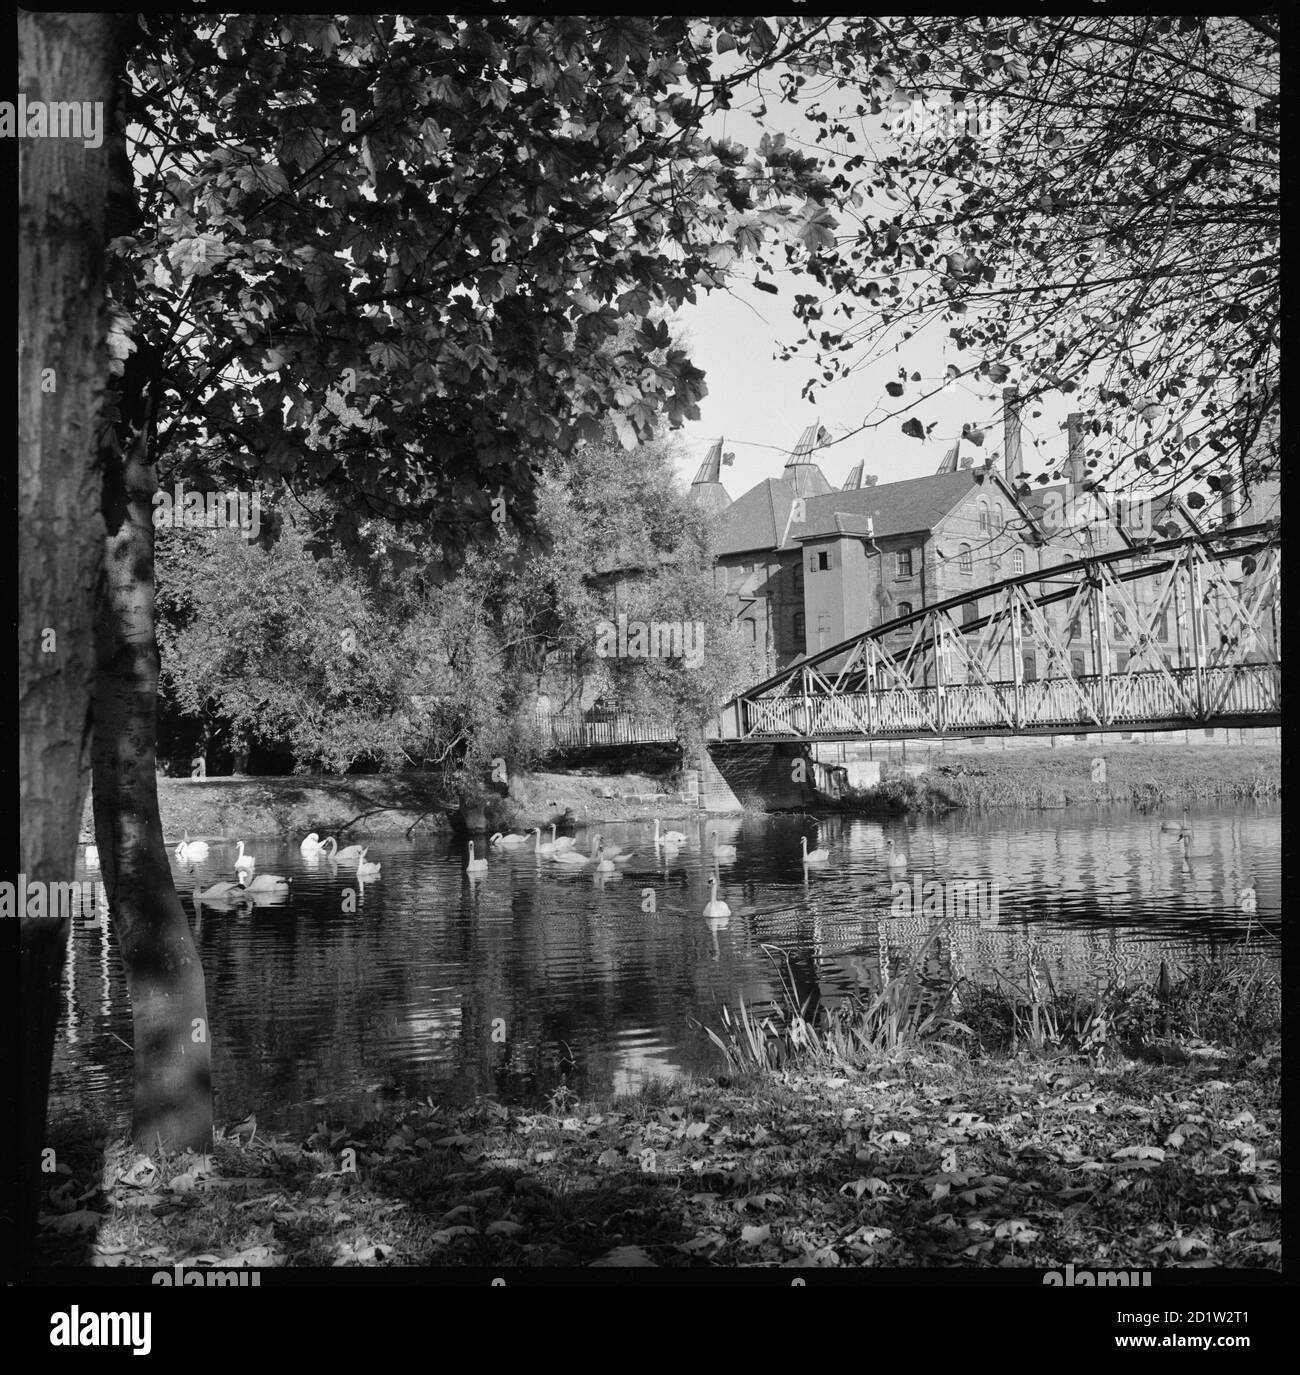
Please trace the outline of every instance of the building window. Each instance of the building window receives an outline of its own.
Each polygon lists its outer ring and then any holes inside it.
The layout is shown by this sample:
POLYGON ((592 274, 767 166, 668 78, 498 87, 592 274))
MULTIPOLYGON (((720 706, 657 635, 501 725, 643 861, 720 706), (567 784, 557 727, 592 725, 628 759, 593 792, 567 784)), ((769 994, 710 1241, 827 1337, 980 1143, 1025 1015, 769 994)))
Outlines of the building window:
POLYGON ((793 567, 793 584, 796 591, 803 587, 804 579, 804 572, 802 562, 800 559, 793 567))
POLYGON ((898 617, 910 616, 913 612, 913 607, 911 603, 904 601, 898 604, 896 613, 898 617))
POLYGON ((815 556, 816 563, 813 566, 813 571, 829 571, 831 567, 830 551, 818 551, 815 556))
POLYGON ((960 571, 968 573, 972 571, 973 566, 970 546, 964 544, 959 547, 958 555, 960 571))
POLYGON ((792 619, 792 631, 795 651, 800 654, 805 650, 806 642, 805 616, 803 612, 796 612, 792 619))
POLYGON ((990 530, 990 524, 989 507, 987 501, 981 500, 978 506, 978 528, 980 533, 987 535, 990 530))
POLYGON ((962 609, 962 617, 963 625, 968 625, 979 619, 979 610, 977 602, 971 602, 964 605, 962 609))
POLYGON ((1001 507, 995 504, 993 508, 993 518, 994 528, 996 532, 1001 533, 1005 531, 1006 525, 1006 521, 1004 513, 1001 507))
POLYGON ((895 551, 895 568, 896 576, 902 578, 909 578, 913 576, 913 552, 910 548, 895 551))
POLYGON ((750 618, 746 618, 742 623, 744 630, 745 637, 748 643, 756 643, 756 623, 754 619, 750 618))
POLYGON ((1023 660, 1023 681, 1028 682, 1036 681, 1037 677, 1036 662, 1036 655, 1033 653, 1026 653, 1022 656, 1023 660))
POLYGON ((1156 637, 1163 642, 1167 642, 1168 638, 1168 614, 1167 609, 1161 609, 1156 619, 1156 637))
POLYGON ((1084 676, 1086 672, 1085 663, 1085 655, 1081 652, 1076 651, 1071 653, 1071 672, 1073 676, 1078 677, 1084 676))
POLYGON ((1080 616, 1076 614, 1070 621, 1068 631, 1068 639, 1073 640, 1081 638, 1081 620, 1080 616))
POLYGON ((1025 571, 1025 555, 1023 549, 1018 548, 1012 551, 1012 575, 1015 576, 1023 575, 1025 571))
POLYGON ((1127 672, 1131 659, 1130 652, 1125 650, 1119 650, 1116 656, 1116 673, 1123 673, 1127 672))

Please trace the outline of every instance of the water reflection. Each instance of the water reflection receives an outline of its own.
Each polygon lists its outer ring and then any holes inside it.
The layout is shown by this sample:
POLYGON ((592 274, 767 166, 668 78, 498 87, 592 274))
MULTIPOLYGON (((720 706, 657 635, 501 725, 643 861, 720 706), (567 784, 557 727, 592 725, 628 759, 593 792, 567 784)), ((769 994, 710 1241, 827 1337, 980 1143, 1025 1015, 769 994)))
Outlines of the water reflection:
MULTIPOLYGON (((1278 808, 1245 806, 1193 813, 1193 842, 1186 848, 1153 817, 1105 809, 880 821, 788 817, 676 822, 688 843, 656 850, 647 824, 600 825, 606 849, 634 852, 614 873, 594 873, 594 864, 561 866, 528 846, 490 851, 487 873, 466 872, 466 854, 442 841, 376 838, 368 856, 383 867, 375 880, 276 837, 249 842, 259 871, 290 877, 288 893, 247 893, 222 903, 200 895, 233 877, 234 844, 213 841, 208 859, 173 870, 193 923, 207 978, 219 1117, 256 1113, 269 1124, 310 1124, 326 1110, 354 1112, 376 1094, 394 1091, 420 1096, 454 1084, 460 1092, 523 1095, 547 1092, 568 1072, 576 1086, 598 1092, 717 1066, 713 1047, 691 1022, 717 1023, 721 1002, 770 1000, 785 976, 812 1003, 878 987, 940 932, 925 953, 935 975, 1020 976, 1034 946, 1058 987, 1092 988, 1120 961, 1143 967, 1247 939, 1275 950, 1280 909, 1278 808), (998 885, 995 911, 985 901, 948 918, 925 909, 921 896, 957 885, 998 885), (714 872, 730 917, 702 916, 714 872), (800 837, 831 852, 825 864, 801 865, 800 837), (712 859, 711 831, 737 855, 712 859), (1255 911, 1242 911, 1245 889, 1256 892, 1255 911), (890 841, 907 866, 889 863, 890 841)), ((73 933, 54 1081, 55 1102, 96 1098, 129 1112, 131 1022, 115 940, 102 927, 73 933)), ((579 832, 579 848, 590 855, 591 833, 579 832)))

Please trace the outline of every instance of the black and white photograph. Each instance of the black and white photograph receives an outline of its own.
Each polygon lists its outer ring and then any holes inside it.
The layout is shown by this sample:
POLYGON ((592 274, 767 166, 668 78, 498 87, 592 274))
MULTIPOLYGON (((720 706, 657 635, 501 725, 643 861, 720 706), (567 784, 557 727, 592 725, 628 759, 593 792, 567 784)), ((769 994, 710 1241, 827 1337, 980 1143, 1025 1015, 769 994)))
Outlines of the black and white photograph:
MULTIPOLYGON (((366 1288, 377 1315, 404 1302, 390 1286, 942 1286, 978 1313, 999 1291, 1088 1352, 1263 1346, 1283 1275, 1280 17, 1199 14, 575 15, 491 7, 453 15, 17 10, 18 84, 0 103, 18 189, 18 847, 0 888, 18 1053, 7 1133, 6 1280, 43 1291, 23 1319, 36 1344, 179 1358, 199 1314, 221 1359, 259 1360, 246 1325, 261 1299, 171 1301, 164 1288, 366 1288), (1055 1288, 1110 1289, 1086 1310, 1055 1288)), ((302 1353, 337 1351, 317 1323, 302 1353)))

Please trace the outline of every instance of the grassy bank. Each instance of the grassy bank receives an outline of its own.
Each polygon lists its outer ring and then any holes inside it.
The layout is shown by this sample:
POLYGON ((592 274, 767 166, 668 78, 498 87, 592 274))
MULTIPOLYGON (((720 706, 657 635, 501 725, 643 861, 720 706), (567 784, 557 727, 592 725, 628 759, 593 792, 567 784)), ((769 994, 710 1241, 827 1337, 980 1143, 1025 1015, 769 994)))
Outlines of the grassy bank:
POLYGON ((1023 748, 1003 753, 990 751, 948 752, 917 777, 885 782, 882 793, 907 805, 932 809, 1022 807, 1044 809, 1079 804, 1119 804, 1154 810, 1216 801, 1275 800, 1281 795, 1281 756, 1277 747, 1258 745, 1117 744, 1094 746, 1023 748), (1106 760, 1105 782, 1093 782, 1092 759, 1106 760))
POLYGON ((1084 1266, 1145 1269, 1192 1265, 1278 1267, 1280 1255, 1280 1003, 1275 973, 1243 950, 1153 990, 1115 983, 1086 1003, 1034 984, 997 990, 959 980, 936 996, 900 974, 876 997, 854 1001, 808 1027, 787 1011, 780 1025, 728 1011, 711 1031, 732 1072, 713 1080, 653 1085, 638 1096, 584 1101, 564 1086, 534 1112, 482 1100, 467 1104, 408 1103, 359 1124, 323 1120, 304 1142, 261 1136, 250 1119, 203 1157, 149 1158, 80 1117, 53 1121, 47 1137, 60 1164, 42 1215, 42 1256, 48 1263, 105 1266, 663 1266, 1084 1266))
MULTIPOLYGON (((443 794, 441 775, 412 772, 378 775, 158 779, 159 805, 165 836, 179 838, 185 829, 195 839, 278 833, 301 837, 309 833, 362 836, 448 830, 457 801, 443 794)), ((488 799, 485 816, 492 830, 561 824, 569 811, 580 825, 603 821, 686 815, 687 807, 679 794, 666 792, 669 779, 635 774, 611 775, 542 772, 514 777, 508 795, 488 799)), ((88 796, 83 812, 82 839, 93 840, 92 802, 88 796)))

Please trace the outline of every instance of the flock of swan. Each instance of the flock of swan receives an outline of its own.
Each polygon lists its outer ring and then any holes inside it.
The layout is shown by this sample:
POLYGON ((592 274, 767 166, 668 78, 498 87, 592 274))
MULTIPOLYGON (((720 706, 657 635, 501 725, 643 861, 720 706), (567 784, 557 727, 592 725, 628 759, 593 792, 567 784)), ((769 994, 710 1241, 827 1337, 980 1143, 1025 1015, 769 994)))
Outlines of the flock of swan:
MULTIPOLYGON (((566 868, 581 869, 591 866, 593 873, 610 874, 635 856, 635 851, 606 850, 602 833, 593 833, 590 854, 579 850, 573 837, 557 836, 558 825, 549 826, 549 839, 543 842, 541 826, 522 833, 494 833, 489 839, 490 850, 519 850, 532 840, 534 854, 566 868)), ((237 901, 247 894, 287 894, 292 880, 279 874, 256 874, 256 860, 239 839, 234 881, 219 881, 197 896, 209 902, 237 901)), ((307 858, 324 858, 333 864, 355 866, 359 881, 379 879, 382 864, 366 860, 368 848, 355 844, 340 848, 336 839, 312 832, 300 842, 300 852, 307 858)), ((710 879, 710 899, 701 912, 707 918, 729 917, 730 908, 716 896, 719 884, 717 861, 736 859, 737 846, 719 842, 716 832, 709 832, 715 869, 710 879)), ((1214 856, 1213 850, 1195 846, 1189 809, 1184 808, 1180 820, 1163 819, 1159 831, 1177 836, 1185 862, 1214 856)), ((655 818, 652 844, 656 854, 672 859, 687 842, 687 836, 678 830, 661 830, 660 821, 655 818)), ((187 865, 206 860, 212 850, 207 841, 190 840, 187 829, 173 852, 178 861, 187 865)), ((801 861, 805 868, 827 864, 831 857, 829 849, 820 845, 810 851, 806 835, 800 835, 801 861)), ((474 841, 467 843, 467 873, 480 878, 490 870, 488 858, 476 855, 474 841)), ((885 863, 889 869, 901 872, 907 868, 907 855, 890 839, 886 841, 885 863)), ((1238 909, 1249 914, 1258 910, 1255 888, 1246 886, 1238 894, 1238 909)), ((92 844, 85 847, 85 862, 89 868, 99 868, 98 847, 92 844)))

